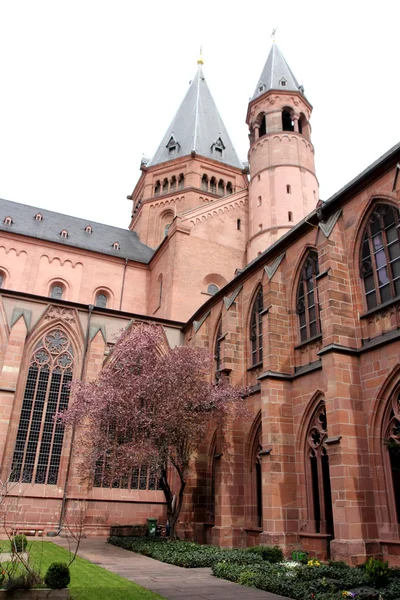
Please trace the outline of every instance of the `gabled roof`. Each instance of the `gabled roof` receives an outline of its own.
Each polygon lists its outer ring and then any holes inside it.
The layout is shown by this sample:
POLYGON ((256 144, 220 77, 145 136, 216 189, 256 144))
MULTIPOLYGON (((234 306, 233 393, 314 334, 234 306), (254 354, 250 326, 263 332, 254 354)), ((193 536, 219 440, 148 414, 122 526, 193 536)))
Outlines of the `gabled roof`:
POLYGON ((243 170, 243 166, 237 155, 211 94, 204 76, 201 65, 199 65, 198 70, 176 114, 162 140, 154 156, 147 165, 148 167, 172 160, 180 156, 187 156, 193 152, 204 157, 212 159, 243 170), (176 143, 176 149, 171 151, 171 137, 176 143), (215 151, 215 147, 222 151, 215 151))
POLYGON ((121 258, 126 258, 143 263, 148 263, 155 251, 141 242, 136 232, 62 214, 56 212, 2 199, 0 199, 0 235, 3 231, 45 240, 65 246, 70 246, 121 258), (4 219, 11 215, 12 225, 4 225, 4 219), (91 226, 92 233, 85 232, 86 226, 91 226), (114 249, 113 246, 117 241, 121 250, 114 249), (39 212, 43 220, 36 220, 35 217, 39 212), (60 235, 64 229, 69 237, 64 237, 60 235))
POLYGON ((281 90, 303 92, 303 88, 299 84, 276 43, 273 43, 268 57, 256 87, 252 100, 253 100, 270 90, 281 90))

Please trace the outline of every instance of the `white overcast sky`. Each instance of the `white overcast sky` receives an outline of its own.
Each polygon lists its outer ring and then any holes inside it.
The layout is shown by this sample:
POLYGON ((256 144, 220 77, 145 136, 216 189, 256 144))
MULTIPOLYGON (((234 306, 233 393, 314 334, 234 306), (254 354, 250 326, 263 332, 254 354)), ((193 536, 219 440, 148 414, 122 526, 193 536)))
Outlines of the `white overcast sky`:
POLYGON ((248 100, 256 85, 270 49, 270 31, 277 26, 277 42, 298 80, 304 85, 306 96, 314 107, 312 127, 321 197, 325 200, 399 140, 399 46, 400 0, 303 1, 255 0, 142 1, 126 0, 0 0, 0 197, 123 227, 129 224, 130 204, 126 199, 136 183, 142 154, 152 156, 196 72, 199 47, 203 43, 206 79, 240 158, 246 161, 248 142, 245 120, 248 100))

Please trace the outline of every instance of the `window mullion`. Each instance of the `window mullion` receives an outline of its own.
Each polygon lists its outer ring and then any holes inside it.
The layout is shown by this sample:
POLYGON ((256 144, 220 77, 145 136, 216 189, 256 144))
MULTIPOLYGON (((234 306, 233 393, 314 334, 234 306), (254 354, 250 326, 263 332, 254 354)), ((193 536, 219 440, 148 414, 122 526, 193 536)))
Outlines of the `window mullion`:
POLYGON ((35 482, 37 469, 41 446, 43 434, 46 413, 47 413, 48 400, 50 391, 52 377, 53 371, 53 365, 49 366, 50 370, 49 371, 49 376, 47 382, 45 398, 42 411, 41 422, 37 444, 36 449, 36 454, 32 474, 32 482, 35 482))
POLYGON ((377 305, 381 303, 381 296, 380 292, 378 276, 377 271, 377 265, 375 255, 372 238, 372 234, 370 226, 368 228, 368 240, 370 252, 371 260, 371 266, 373 275, 376 294, 376 303, 377 305))
MULTIPOLYGON (((49 450, 49 454, 48 454, 46 470, 45 481, 47 484, 48 480, 49 472, 52 459, 55 432, 57 424, 57 420, 55 417, 53 420, 51 440, 49 450)), ((59 387, 57 395, 57 401, 56 406, 55 415, 57 415, 59 410, 60 400, 61 395, 63 387, 63 382, 65 371, 62 371, 59 387)))

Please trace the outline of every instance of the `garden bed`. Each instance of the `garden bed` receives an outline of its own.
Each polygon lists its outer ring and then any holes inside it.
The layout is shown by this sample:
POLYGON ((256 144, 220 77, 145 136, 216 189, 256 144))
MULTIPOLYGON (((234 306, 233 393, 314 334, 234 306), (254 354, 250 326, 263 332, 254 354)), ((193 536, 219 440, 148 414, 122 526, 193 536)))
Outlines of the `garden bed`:
POLYGON ((358 600, 400 600, 400 569, 389 569, 386 562, 372 561, 368 566, 350 567, 346 563, 330 561, 327 565, 313 559, 304 564, 292 561, 285 561, 279 548, 261 547, 238 549, 227 549, 180 541, 173 542, 164 540, 145 538, 128 538, 110 537, 109 543, 153 558, 167 563, 188 568, 199 567, 211 567, 214 576, 297 600, 342 600, 346 598, 354 598, 358 600))

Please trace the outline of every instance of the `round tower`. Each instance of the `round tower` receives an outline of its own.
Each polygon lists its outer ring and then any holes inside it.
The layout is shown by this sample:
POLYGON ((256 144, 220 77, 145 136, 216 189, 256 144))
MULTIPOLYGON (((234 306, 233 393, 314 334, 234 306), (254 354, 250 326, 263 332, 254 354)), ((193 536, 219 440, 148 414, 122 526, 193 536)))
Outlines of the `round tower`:
POLYGON ((303 88, 298 83, 276 44, 274 42, 249 107, 246 121, 250 130, 250 147, 248 156, 250 173, 249 198, 249 235, 246 259, 250 262, 314 209, 319 199, 317 178, 315 174, 314 155, 314 148, 311 142, 311 127, 309 123, 312 107, 305 96, 303 88))

